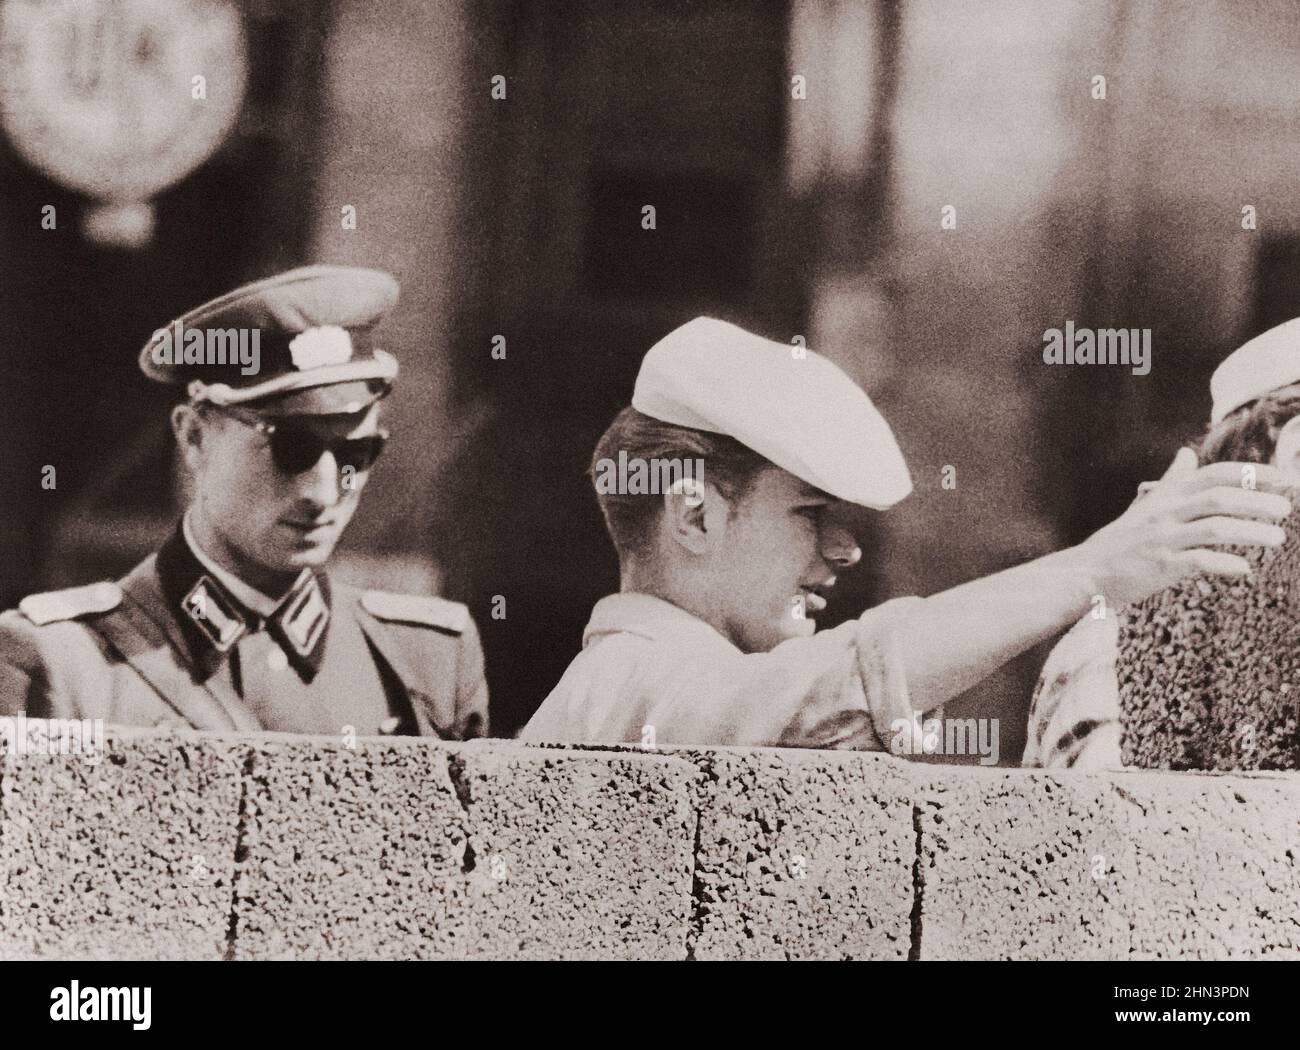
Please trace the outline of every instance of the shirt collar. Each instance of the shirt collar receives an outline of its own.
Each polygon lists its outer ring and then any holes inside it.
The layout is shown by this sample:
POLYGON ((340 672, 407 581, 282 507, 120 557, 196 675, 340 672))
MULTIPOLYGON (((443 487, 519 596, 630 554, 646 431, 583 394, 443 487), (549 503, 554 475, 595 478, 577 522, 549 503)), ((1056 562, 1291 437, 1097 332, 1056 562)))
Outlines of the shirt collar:
POLYGON ((182 520, 182 532, 185 540, 194 556, 204 569, 241 605, 264 619, 269 619, 284 602, 303 582, 311 572, 305 567, 292 585, 281 598, 273 598, 252 587, 219 565, 205 553, 197 541, 192 530, 190 515, 187 511, 182 520))
POLYGON ((583 648, 607 634, 630 633, 653 641, 680 640, 687 634, 699 644, 712 646, 731 654, 740 653, 739 648, 704 620, 665 600, 648 594, 621 591, 597 601, 583 636, 583 648))
POLYGON ((202 553, 193 540, 185 518, 158 552, 156 566, 163 594, 184 635, 194 667, 206 677, 213 674, 243 635, 266 627, 304 681, 312 681, 322 662, 331 615, 330 588, 327 574, 305 569, 285 595, 274 600, 239 580, 202 553))

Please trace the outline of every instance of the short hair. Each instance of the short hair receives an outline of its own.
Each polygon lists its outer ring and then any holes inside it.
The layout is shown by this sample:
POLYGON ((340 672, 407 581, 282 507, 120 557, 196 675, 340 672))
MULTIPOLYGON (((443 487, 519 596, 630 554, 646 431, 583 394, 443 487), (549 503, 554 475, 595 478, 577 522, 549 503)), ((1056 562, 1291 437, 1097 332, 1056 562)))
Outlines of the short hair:
POLYGON ((1234 410, 1216 424, 1211 425, 1195 447, 1201 465, 1219 462, 1243 462, 1268 463, 1274 455, 1278 435, 1288 421, 1300 414, 1300 385, 1292 385, 1271 392, 1234 410))
POLYGON ((668 424, 628 407, 619 412, 596 444, 588 472, 608 531, 621 560, 645 553, 663 506, 662 494, 637 494, 602 491, 595 481, 602 461, 618 461, 621 451, 629 461, 703 460, 707 482, 715 487, 735 510, 761 471, 774 466, 769 460, 728 435, 668 424))

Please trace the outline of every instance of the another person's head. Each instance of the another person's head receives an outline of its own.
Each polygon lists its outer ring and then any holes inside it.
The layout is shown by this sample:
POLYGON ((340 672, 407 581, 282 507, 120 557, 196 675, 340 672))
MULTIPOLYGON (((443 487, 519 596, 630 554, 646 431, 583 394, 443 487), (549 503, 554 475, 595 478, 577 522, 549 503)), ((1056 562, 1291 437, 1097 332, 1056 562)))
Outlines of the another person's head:
POLYGON ((911 491, 906 468, 884 420, 853 381, 829 361, 801 348, 774 343, 719 321, 701 318, 669 334, 646 355, 631 407, 622 410, 596 445, 591 468, 597 497, 620 560, 623 588, 662 596, 709 623, 744 651, 767 651, 787 638, 810 634, 836 576, 861 558, 847 518, 854 505, 884 509, 911 491))
POLYGON ((1198 457, 1202 465, 1218 462, 1243 462, 1275 465, 1293 475, 1300 483, 1300 384, 1267 394, 1235 410, 1219 422, 1211 425, 1197 444, 1198 457))
POLYGON ((396 360, 371 346, 370 330, 397 300, 397 285, 390 276, 375 271, 336 267, 308 267, 246 286, 192 311, 155 335, 140 358, 150 378, 186 387, 190 399, 172 410, 171 424, 194 492, 188 513, 195 539, 205 552, 253 586, 272 594, 291 583, 304 567, 321 567, 331 556, 352 515, 387 436, 380 426, 380 404, 397 372, 396 360), (175 358, 170 347, 191 341, 189 357, 175 358), (256 347, 256 352, 233 353, 233 346, 256 347))
POLYGON ((1264 332, 1230 354, 1217 368, 1211 380, 1213 404, 1210 426, 1195 447, 1201 464, 1233 461, 1274 465, 1300 479, 1300 319, 1294 319, 1264 332))

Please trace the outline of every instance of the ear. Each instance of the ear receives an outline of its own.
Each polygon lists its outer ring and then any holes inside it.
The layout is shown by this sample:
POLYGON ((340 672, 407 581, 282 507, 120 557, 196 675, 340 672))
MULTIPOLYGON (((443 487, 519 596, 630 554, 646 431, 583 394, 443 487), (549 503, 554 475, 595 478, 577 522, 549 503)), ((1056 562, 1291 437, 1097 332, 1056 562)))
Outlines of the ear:
POLYGON ((730 512, 729 504, 715 487, 695 479, 685 479, 674 482, 664 494, 664 527, 669 538, 692 554, 703 555, 715 547, 725 533, 730 512))
POLYGON ((173 409, 170 418, 174 435, 187 467, 192 471, 196 471, 202 464, 203 421, 201 415, 191 404, 180 404, 173 409))
POLYGON ((1273 463, 1280 469, 1296 478, 1300 478, 1300 416, 1293 416, 1282 428, 1278 435, 1274 450, 1273 463))

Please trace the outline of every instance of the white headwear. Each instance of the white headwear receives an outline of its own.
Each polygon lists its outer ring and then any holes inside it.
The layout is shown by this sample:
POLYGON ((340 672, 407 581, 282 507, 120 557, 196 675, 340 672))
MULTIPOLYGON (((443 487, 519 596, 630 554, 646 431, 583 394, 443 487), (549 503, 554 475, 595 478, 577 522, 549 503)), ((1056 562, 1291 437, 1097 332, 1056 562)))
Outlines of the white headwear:
POLYGON ((1300 381, 1300 317, 1272 328, 1247 342, 1227 357, 1213 373, 1210 385, 1213 402, 1211 421, 1216 424, 1234 410, 1270 392, 1300 381))
POLYGON ((860 387, 833 362, 809 350, 765 339, 723 321, 700 316, 666 335, 647 352, 638 375, 631 405, 641 413, 670 424, 729 435, 784 470, 838 498, 874 509, 886 509, 908 496, 912 487, 909 472, 889 425, 860 387))

